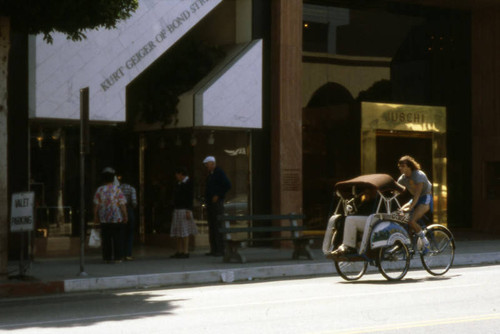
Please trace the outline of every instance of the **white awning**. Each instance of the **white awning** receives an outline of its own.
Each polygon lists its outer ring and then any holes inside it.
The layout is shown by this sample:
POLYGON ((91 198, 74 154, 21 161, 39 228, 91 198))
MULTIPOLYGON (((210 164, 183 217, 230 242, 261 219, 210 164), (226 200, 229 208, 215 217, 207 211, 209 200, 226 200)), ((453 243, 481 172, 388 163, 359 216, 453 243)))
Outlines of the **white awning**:
POLYGON ((54 34, 54 44, 48 44, 39 36, 32 38, 30 48, 30 118, 80 119, 80 89, 89 87, 90 105, 90 119, 106 121, 126 121, 125 98, 126 86, 219 4, 223 0, 140 0, 138 9, 130 19, 118 25, 116 29, 110 30, 88 31, 86 40, 79 42, 68 41, 64 34, 54 34))
POLYGON ((207 82, 202 83, 195 93, 194 102, 194 126, 199 127, 220 127, 243 128, 262 128, 262 40, 256 40, 251 42, 232 59, 209 77, 207 82))

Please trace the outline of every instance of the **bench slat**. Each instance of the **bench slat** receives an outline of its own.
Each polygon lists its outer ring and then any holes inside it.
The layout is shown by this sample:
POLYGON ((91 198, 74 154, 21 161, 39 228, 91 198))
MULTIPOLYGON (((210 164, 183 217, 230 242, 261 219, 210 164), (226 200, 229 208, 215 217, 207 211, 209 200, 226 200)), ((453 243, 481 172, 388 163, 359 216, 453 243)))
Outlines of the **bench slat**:
POLYGON ((279 237, 273 238, 272 237, 268 238, 263 238, 257 237, 259 238, 242 238, 226 240, 228 242, 238 243, 241 242, 249 242, 260 241, 258 242, 265 241, 280 241, 297 240, 302 238, 298 237, 300 238, 279 237))
POLYGON ((305 227, 301 226, 265 226, 261 227, 259 226, 256 226, 252 227, 237 227, 225 228, 223 227, 219 228, 219 232, 223 233, 227 233, 250 232, 276 232, 289 231, 293 232, 297 231, 301 231, 305 230, 305 227))

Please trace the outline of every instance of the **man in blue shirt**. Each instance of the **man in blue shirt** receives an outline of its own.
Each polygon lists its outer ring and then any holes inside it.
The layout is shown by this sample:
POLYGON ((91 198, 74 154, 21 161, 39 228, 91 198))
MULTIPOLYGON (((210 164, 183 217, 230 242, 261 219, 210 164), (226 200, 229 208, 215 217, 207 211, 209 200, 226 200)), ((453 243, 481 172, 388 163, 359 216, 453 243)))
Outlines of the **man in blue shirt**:
POLYGON ((205 255, 222 256, 224 252, 223 236, 218 230, 219 225, 216 216, 224 214, 224 199, 227 192, 231 188, 231 184, 226 174, 220 167, 216 166, 216 161, 214 156, 207 156, 203 161, 208 171, 208 175, 206 181, 205 202, 207 210, 207 219, 209 231, 209 236, 210 252, 205 255))

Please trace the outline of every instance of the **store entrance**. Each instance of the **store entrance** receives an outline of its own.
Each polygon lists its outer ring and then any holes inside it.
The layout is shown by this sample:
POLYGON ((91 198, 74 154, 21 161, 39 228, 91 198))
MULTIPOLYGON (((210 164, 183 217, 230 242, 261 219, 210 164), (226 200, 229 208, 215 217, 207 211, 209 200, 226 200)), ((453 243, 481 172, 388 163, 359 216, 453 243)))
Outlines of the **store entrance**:
POLYGON ((359 122, 351 117, 352 113, 351 106, 346 104, 327 108, 304 108, 303 113, 303 197, 304 213, 307 218, 306 223, 308 228, 321 230, 325 228, 329 217, 335 209, 336 201, 333 195, 334 186, 337 182, 357 176, 360 172, 359 145, 359 122))
POLYGON ((175 169, 178 167, 184 167, 188 169, 188 174, 192 179, 193 153, 193 148, 189 143, 189 133, 181 131, 159 131, 148 133, 145 137, 144 161, 143 190, 143 213, 144 219, 140 230, 144 235, 141 236, 144 242, 150 245, 168 245, 174 247, 169 237, 173 210, 173 200, 172 196, 175 183, 175 169))
POLYGON ((400 177, 396 162, 404 155, 409 155, 415 158, 420 164, 423 171, 427 174, 433 185, 434 208, 433 221, 447 226, 447 204, 448 200, 447 177, 446 128, 446 109, 442 107, 430 106, 386 104, 363 102, 361 106, 361 169, 363 174, 376 173, 386 173, 396 178, 400 177))

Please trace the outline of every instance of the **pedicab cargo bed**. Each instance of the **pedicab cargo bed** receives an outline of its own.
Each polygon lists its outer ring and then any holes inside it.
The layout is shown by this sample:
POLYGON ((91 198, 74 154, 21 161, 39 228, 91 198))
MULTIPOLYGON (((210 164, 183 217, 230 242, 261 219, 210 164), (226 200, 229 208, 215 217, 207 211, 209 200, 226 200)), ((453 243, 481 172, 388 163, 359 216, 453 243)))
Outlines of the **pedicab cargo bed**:
POLYGON ((352 196, 353 194, 353 186, 354 188, 354 192, 357 193, 361 192, 367 189, 373 189, 378 190, 382 193, 388 191, 396 191, 402 193, 405 189, 405 187, 396 182, 390 175, 386 174, 365 174, 352 179, 336 183, 334 188, 336 192, 339 192, 343 197, 352 196))

